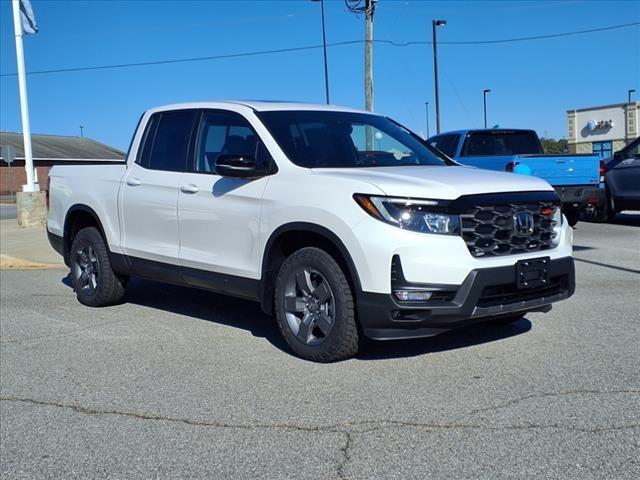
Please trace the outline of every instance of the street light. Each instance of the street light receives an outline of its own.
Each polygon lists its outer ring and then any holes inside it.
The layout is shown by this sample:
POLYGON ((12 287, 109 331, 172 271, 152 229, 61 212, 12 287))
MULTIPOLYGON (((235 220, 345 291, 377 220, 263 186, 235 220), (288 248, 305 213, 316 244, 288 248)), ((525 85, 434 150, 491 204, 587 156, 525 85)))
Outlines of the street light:
POLYGON ((437 46, 436 28, 440 26, 446 26, 447 22, 444 20, 432 20, 433 47, 434 67, 435 100, 436 118, 436 131, 438 135, 440 132, 440 120, 439 99, 438 76, 437 46))
POLYGON ((329 90, 328 70, 327 55, 327 49, 326 38, 325 23, 324 0, 311 0, 314 2, 320 2, 321 6, 321 16, 322 28, 323 44, 324 64, 325 86, 325 91, 326 103, 328 104, 330 103, 329 90))
POLYGON ((484 127, 486 130, 487 126, 487 106, 486 102, 487 94, 488 93, 492 91, 489 89, 484 89, 483 92, 483 100, 484 120, 484 127))
POLYGON ((628 91, 628 103, 631 103, 631 97, 632 93, 635 93, 636 91, 635 89, 631 89, 629 90, 628 91))
POLYGON ((429 102, 425 102, 426 110, 426 123, 427 133, 426 137, 428 140, 430 136, 429 129, 429 102))

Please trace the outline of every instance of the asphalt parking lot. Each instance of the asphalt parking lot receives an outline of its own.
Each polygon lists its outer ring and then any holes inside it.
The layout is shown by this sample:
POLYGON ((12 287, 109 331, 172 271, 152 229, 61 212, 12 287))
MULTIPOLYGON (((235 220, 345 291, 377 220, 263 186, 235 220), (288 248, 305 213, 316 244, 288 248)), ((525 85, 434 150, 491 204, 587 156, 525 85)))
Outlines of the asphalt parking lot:
POLYGON ((357 359, 324 366, 296 359, 286 349, 272 320, 262 314, 256 304, 198 291, 133 280, 125 305, 93 310, 76 303, 64 270, 1 271, 0 454, 1 478, 270 478, 350 479, 433 478, 640 478, 640 228, 638 218, 623 214, 615 225, 580 223, 575 231, 577 295, 555 306, 550 314, 532 314, 509 327, 480 326, 427 339, 369 344, 357 359))

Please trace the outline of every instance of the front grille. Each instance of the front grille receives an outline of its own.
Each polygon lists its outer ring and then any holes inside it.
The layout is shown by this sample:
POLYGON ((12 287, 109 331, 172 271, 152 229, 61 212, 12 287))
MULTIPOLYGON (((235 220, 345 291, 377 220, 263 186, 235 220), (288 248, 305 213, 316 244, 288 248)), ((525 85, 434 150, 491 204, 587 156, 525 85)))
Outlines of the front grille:
POLYGON ((549 284, 538 288, 525 290, 519 290, 515 283, 490 286, 484 288, 477 303, 477 307, 487 307, 501 305, 506 305, 518 302, 535 300, 540 298, 554 296, 568 291, 569 280, 567 275, 551 278, 549 284))
POLYGON ((487 257, 517 254, 546 250, 552 248, 554 239, 557 234, 554 230, 555 223, 552 218, 557 206, 553 201, 530 201, 525 203, 511 203, 487 205, 477 205, 470 207, 461 214, 461 225, 463 238, 471 254, 475 257, 487 257), (519 212, 529 212, 533 217, 533 232, 526 236, 519 236, 516 232, 514 226, 514 216, 519 212))

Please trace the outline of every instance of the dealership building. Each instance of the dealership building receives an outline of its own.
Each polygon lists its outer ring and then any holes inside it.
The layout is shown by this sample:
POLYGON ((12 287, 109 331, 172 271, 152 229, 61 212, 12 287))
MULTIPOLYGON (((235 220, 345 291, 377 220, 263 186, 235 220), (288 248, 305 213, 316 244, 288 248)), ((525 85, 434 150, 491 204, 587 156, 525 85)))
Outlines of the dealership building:
POLYGON ((570 153, 597 153, 603 158, 611 157, 615 153, 640 135, 640 102, 630 102, 617 104, 569 110, 567 111, 568 127, 568 148, 570 153))

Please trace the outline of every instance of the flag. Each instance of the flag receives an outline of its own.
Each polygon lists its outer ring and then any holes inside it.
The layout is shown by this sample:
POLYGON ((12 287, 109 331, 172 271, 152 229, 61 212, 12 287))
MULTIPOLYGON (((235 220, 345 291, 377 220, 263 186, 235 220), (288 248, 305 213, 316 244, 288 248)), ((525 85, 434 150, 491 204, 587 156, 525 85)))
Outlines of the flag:
POLYGON ((38 32, 38 28, 36 22, 32 7, 31 8, 30 0, 19 0, 22 24, 22 29, 25 34, 34 34, 38 32))

